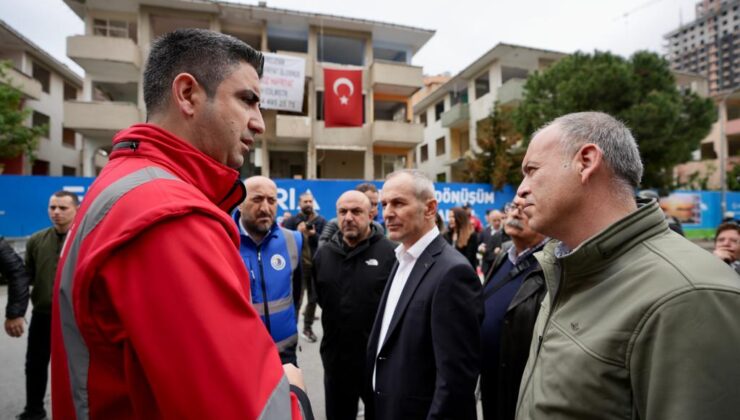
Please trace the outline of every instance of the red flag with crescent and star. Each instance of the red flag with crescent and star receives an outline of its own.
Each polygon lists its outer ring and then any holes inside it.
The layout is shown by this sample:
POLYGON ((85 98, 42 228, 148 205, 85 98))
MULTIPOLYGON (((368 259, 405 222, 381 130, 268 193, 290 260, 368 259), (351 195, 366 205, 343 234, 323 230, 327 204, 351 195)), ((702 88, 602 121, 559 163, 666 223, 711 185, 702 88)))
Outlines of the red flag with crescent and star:
POLYGON ((324 68, 324 115, 325 127, 361 127, 363 122, 362 70, 336 69, 332 69, 324 68))

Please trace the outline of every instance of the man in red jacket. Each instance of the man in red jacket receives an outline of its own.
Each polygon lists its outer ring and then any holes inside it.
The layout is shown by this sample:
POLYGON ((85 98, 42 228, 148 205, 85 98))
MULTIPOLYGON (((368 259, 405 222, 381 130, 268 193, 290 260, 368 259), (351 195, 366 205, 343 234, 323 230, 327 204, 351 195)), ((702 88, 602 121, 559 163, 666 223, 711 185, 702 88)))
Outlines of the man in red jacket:
POLYGON ((233 37, 205 30, 183 29, 165 35, 153 44, 144 75, 144 92, 148 123, 135 125, 115 135, 109 162, 87 192, 60 260, 54 295, 52 386, 53 417, 61 419, 119 419, 141 418, 298 419, 311 417, 300 371, 292 365, 282 366, 276 348, 250 302, 249 278, 238 252, 239 235, 228 213, 246 197, 237 171, 256 136, 265 130, 259 107, 263 55, 233 37))

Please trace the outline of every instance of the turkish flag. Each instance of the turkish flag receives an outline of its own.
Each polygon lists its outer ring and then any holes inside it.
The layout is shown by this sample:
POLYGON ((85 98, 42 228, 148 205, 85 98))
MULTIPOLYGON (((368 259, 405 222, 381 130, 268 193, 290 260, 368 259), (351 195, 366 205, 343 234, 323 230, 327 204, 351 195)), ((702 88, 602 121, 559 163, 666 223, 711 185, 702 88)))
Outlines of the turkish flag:
POLYGON ((324 115, 325 127, 361 127, 363 122, 362 70, 345 70, 324 68, 324 115))

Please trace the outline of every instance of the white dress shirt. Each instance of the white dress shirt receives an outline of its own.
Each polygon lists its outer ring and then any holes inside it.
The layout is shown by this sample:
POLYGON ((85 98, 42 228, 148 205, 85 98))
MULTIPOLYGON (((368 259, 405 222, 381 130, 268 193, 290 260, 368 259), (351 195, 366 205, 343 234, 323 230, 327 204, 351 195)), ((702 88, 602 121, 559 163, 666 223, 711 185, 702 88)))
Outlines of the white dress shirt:
MULTIPOLYGON (((433 240, 441 233, 435 225, 431 230, 424 235, 407 250, 402 243, 395 250, 396 257, 399 263, 397 270, 392 280, 385 307, 383 315, 376 353, 377 357, 383 344, 396 308, 409 276, 413 269, 419 257, 433 240)), ((375 389, 375 380, 377 368, 376 363, 373 374, 373 389, 375 389)))

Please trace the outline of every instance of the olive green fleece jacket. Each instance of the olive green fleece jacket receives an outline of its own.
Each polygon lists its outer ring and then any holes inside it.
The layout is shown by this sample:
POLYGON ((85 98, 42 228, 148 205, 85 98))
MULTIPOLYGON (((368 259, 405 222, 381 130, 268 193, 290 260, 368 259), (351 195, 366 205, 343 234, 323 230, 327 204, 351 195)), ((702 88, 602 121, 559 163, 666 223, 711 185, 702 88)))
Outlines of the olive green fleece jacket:
POLYGON ((47 314, 51 314, 52 295, 55 277, 60 254, 66 234, 62 235, 58 234, 54 228, 52 227, 34 233, 29 239, 26 245, 26 251, 25 262, 27 271, 31 280, 32 289, 31 298, 33 305, 33 311, 47 314))
POLYGON ((557 241, 552 242, 536 256, 544 271, 548 291, 537 320, 528 362, 521 383, 516 419, 521 420, 591 419, 716 420, 740 418, 740 277, 719 259, 670 230, 657 203, 653 200, 583 243, 561 259, 556 255, 557 241))

